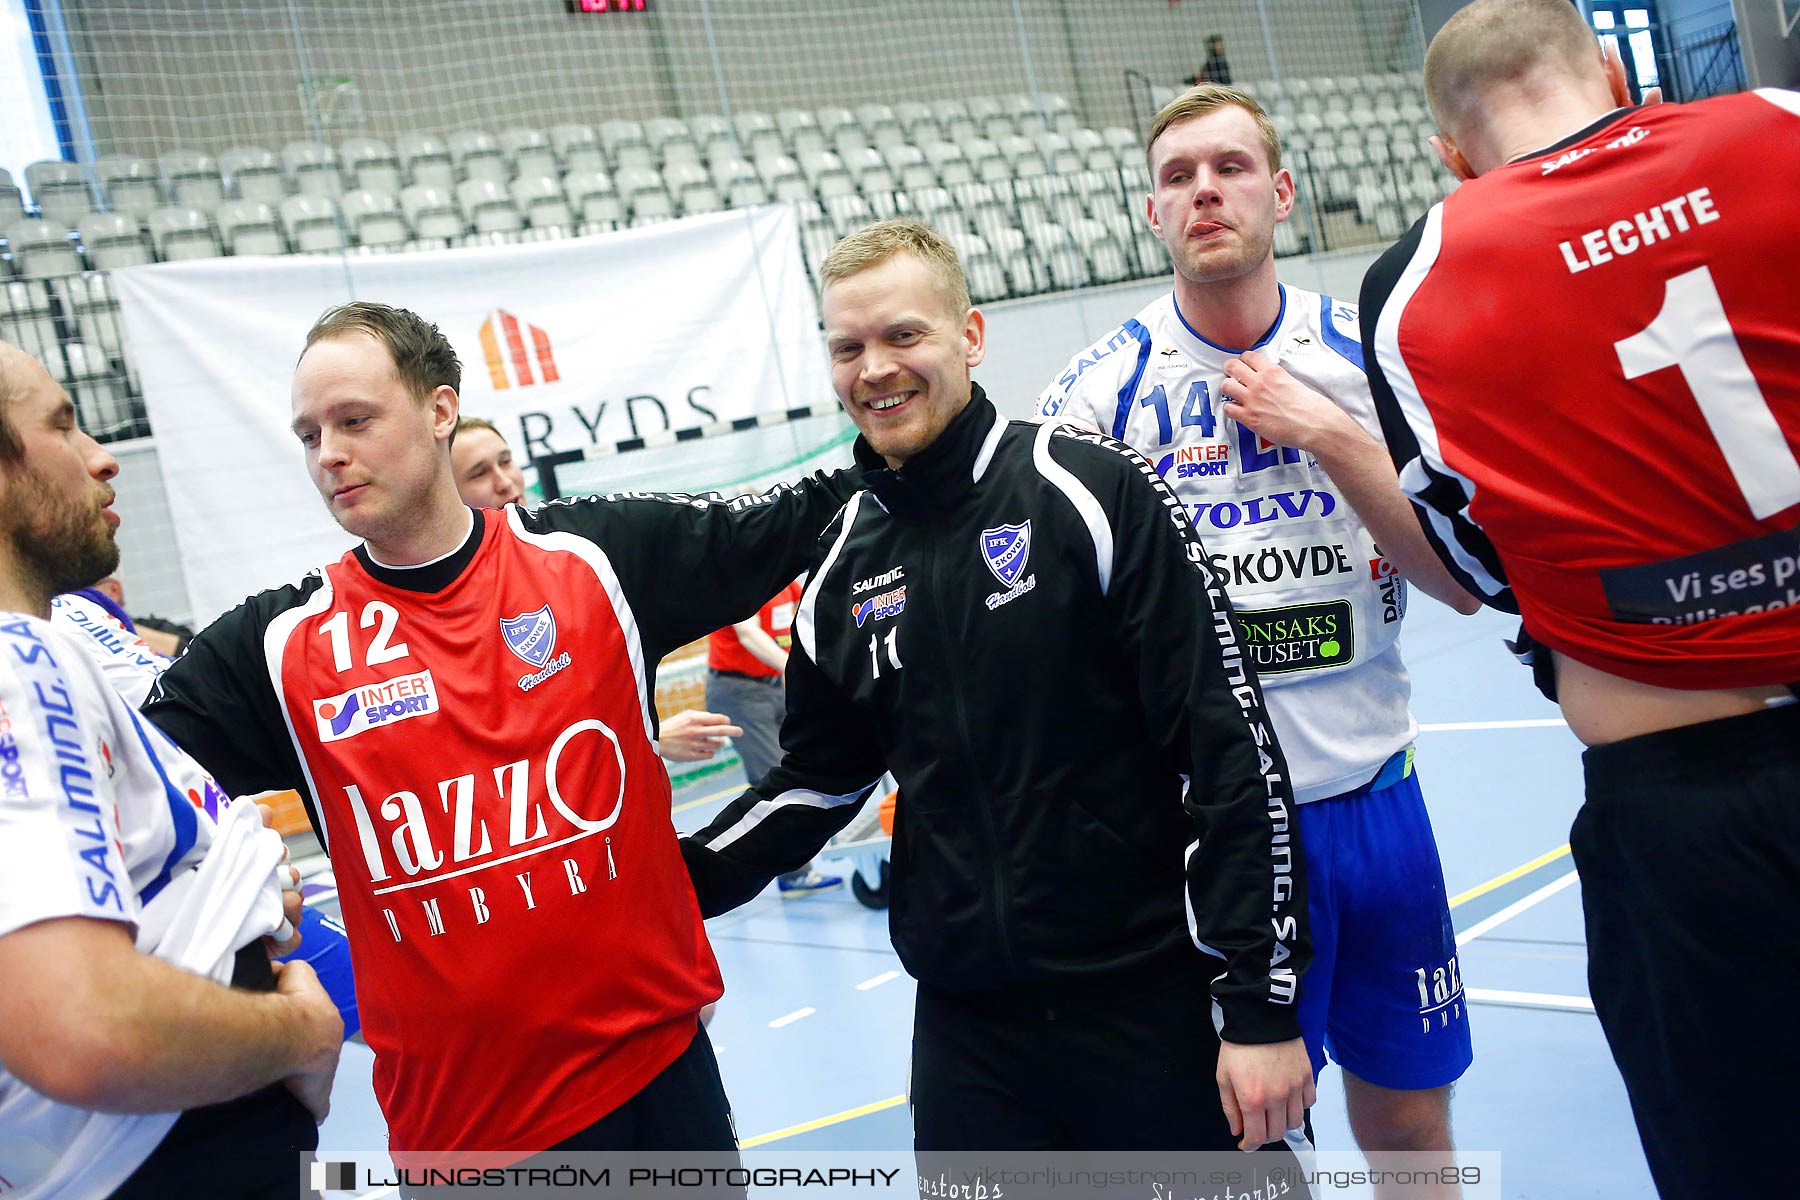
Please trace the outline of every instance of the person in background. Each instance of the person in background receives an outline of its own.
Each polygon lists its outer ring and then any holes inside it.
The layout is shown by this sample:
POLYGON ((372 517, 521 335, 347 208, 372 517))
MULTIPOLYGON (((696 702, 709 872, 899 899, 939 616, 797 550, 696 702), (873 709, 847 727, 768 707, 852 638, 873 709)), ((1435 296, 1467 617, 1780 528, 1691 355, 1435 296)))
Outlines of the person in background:
POLYGON ((1205 83, 1230 85, 1232 81, 1231 68, 1225 54, 1225 45, 1223 35, 1213 34, 1206 39, 1207 56, 1198 73, 1185 78, 1184 82, 1189 86, 1205 83))

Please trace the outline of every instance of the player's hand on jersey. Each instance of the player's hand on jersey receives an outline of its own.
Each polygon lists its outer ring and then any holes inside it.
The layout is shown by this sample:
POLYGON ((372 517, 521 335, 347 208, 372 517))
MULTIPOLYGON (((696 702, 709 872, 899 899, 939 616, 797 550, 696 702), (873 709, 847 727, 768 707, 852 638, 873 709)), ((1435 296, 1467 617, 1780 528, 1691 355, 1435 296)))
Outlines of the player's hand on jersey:
POLYGON ((316 1121, 322 1123, 329 1112, 331 1092, 343 1040, 343 1020, 336 1006, 310 966, 301 960, 273 964, 278 994, 287 999, 296 1042, 298 1069, 284 1079, 286 1086, 313 1114, 316 1121))
MULTIPOLYGON (((303 915, 303 898, 299 889, 300 876, 296 868, 288 864, 277 868, 283 881, 282 894, 284 925, 274 934, 264 938, 264 946, 272 960, 292 953, 299 948, 301 941, 300 927, 303 915)), ((265 828, 274 829, 276 816, 270 804, 258 802, 257 808, 265 828)), ((281 863, 287 864, 290 857, 290 849, 284 844, 281 863)))
POLYGON ((726 739, 741 736, 744 731, 724 715, 696 710, 682 710, 662 723, 659 733, 659 749, 663 758, 678 762, 701 761, 711 758, 724 746, 726 739))
POLYGON ((1315 453, 1333 439, 1368 436, 1341 407, 1297 379, 1272 359, 1254 350, 1224 363, 1226 378, 1220 389, 1227 402, 1222 406, 1225 415, 1254 431, 1268 443, 1315 453))
POLYGON ((1316 1095, 1312 1065, 1302 1038, 1284 1042, 1252 1045, 1221 1041, 1216 1078, 1225 1115, 1241 1150, 1253 1151, 1265 1143, 1281 1139, 1287 1130, 1302 1127, 1306 1110, 1314 1103, 1316 1095))

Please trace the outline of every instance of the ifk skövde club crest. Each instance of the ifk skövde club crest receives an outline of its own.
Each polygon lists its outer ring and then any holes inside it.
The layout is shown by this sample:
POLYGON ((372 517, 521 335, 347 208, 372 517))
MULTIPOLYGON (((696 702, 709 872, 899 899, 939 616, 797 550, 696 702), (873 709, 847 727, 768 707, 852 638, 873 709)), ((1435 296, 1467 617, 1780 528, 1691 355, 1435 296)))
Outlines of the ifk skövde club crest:
POLYGON ((1024 572, 1028 560, 1032 523, 1028 520, 1020 524, 999 526, 981 531, 981 547, 984 559, 990 570, 1004 587, 1011 588, 1016 584, 1024 572))
POLYGON ((510 618, 502 618, 500 623, 504 641, 509 649, 534 668, 543 668, 553 655, 556 636, 555 619, 551 607, 547 604, 540 609, 510 618))

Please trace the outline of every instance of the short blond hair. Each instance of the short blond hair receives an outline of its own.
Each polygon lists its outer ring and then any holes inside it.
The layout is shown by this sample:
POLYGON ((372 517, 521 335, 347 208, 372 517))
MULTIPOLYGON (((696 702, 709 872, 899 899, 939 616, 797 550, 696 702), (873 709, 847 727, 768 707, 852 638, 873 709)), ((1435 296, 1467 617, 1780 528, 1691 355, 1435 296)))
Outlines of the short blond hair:
POLYGON ((844 237, 831 249, 820 268, 821 294, 832 284, 879 265, 898 254, 910 254, 926 265, 937 278, 958 317, 970 310, 971 302, 966 276, 955 248, 943 234, 923 222, 909 218, 889 218, 866 226, 844 237))
POLYGON ((1569 0, 1477 0, 1451 16, 1430 43, 1424 63, 1424 85, 1437 127, 1453 137, 1483 110, 1485 97, 1495 86, 1516 85, 1544 71, 1575 78, 1600 69, 1596 36, 1569 0))
POLYGON ((1278 171, 1281 166, 1281 144, 1279 134, 1271 117, 1249 93, 1227 85, 1208 82, 1197 84, 1168 103, 1157 113, 1149 128, 1145 150, 1147 168, 1155 175, 1154 146, 1159 137, 1173 125, 1207 115, 1223 107, 1235 106, 1249 113, 1256 123, 1260 140, 1266 153, 1270 172, 1278 171))

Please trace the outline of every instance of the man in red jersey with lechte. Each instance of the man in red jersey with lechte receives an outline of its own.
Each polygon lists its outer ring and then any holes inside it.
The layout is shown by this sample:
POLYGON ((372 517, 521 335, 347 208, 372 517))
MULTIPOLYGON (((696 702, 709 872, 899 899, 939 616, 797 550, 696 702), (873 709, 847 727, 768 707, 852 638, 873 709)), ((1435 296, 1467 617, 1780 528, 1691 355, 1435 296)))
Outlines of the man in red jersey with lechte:
POLYGON ((1736 1100, 1762 1121, 1794 1113, 1786 1082, 1800 1071, 1800 1029, 1790 1017, 1800 973, 1800 712, 1790 688, 1800 677, 1800 223, 1792 181, 1800 178, 1800 95, 1769 89, 1691 104, 1631 109, 1623 73, 1565 0, 1477 0, 1446 23, 1427 53, 1425 80, 1445 164, 1466 181, 1370 269, 1362 295, 1363 339, 1385 434, 1430 540, 1463 587, 1522 617, 1524 645, 1586 750, 1587 798, 1570 838, 1583 883, 1592 996, 1627 1088, 1656 1183, 1666 1197, 1713 1196, 1744 1142, 1712 1118, 1736 1100))
POLYGON ((670 783, 655 746, 654 669, 666 652, 748 614, 801 570, 819 531, 853 490, 845 476, 819 476, 740 500, 643 494, 476 511, 460 501, 451 465, 461 366, 437 327, 406 311, 360 302, 326 312, 308 336, 292 388, 292 425, 313 480, 336 521, 363 544, 295 585, 259 593, 206 629, 161 680, 145 710, 235 792, 296 787, 332 854, 378 1095, 395 1153, 479 1149, 510 1162, 544 1150, 732 1150, 735 1141, 716 1064, 697 1016, 723 989, 670 821, 670 783))

